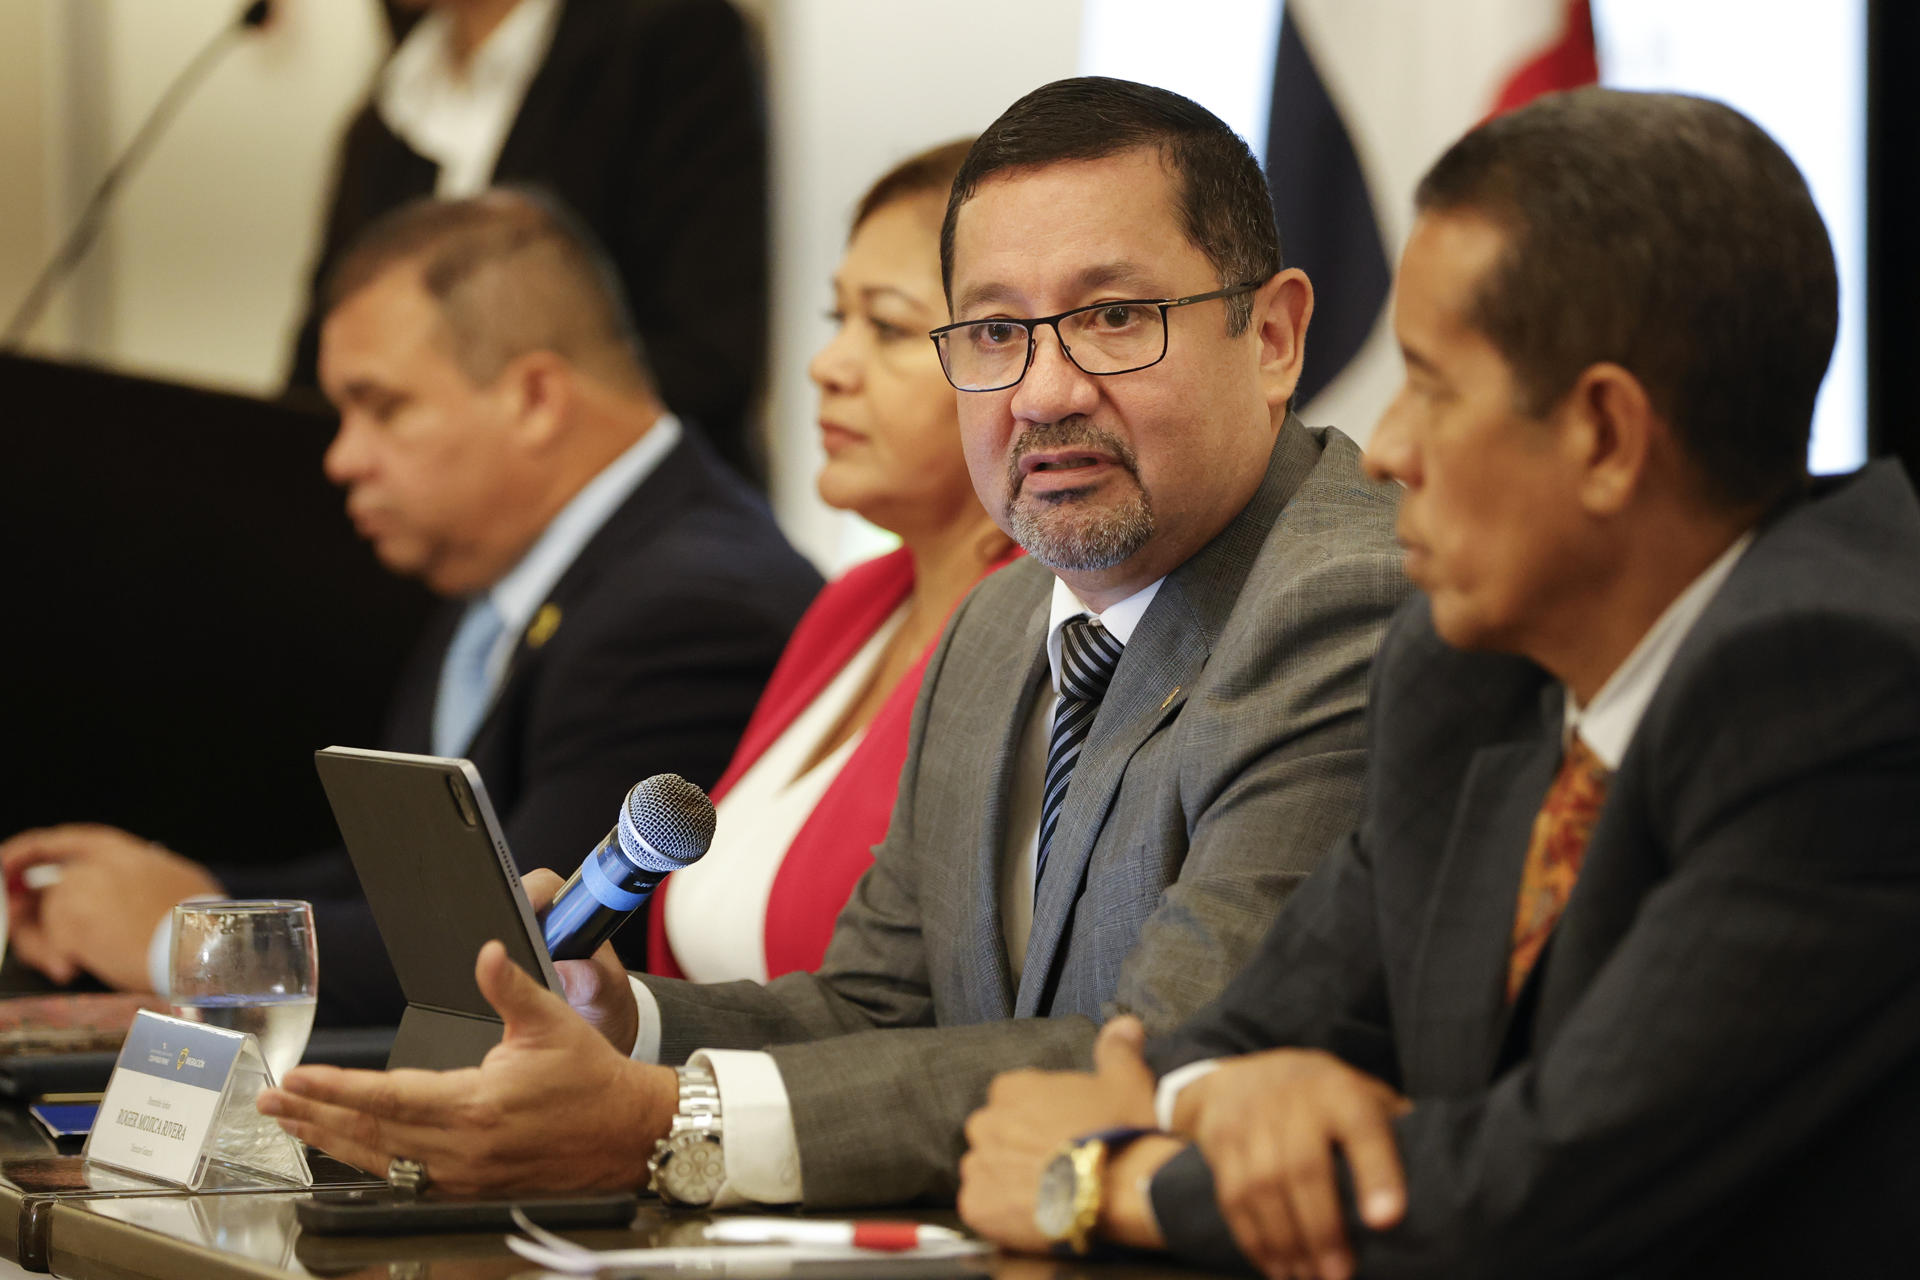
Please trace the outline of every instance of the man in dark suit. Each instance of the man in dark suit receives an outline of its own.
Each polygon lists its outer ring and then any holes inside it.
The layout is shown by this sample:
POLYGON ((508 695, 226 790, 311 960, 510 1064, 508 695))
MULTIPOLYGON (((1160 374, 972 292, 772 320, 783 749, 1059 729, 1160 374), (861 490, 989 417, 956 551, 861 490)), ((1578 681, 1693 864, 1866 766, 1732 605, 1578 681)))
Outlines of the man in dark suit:
POLYGON ((1138 1025, 1113 1024, 1092 1077, 1006 1076, 971 1125, 962 1214, 1001 1242, 1035 1248, 1070 1226, 1202 1262, 1291 1276, 1883 1275, 1913 1269, 1907 1214, 1920 1180, 1920 504, 1894 463, 1809 484, 1806 429, 1836 328, 1832 250, 1803 180, 1774 142, 1729 107, 1696 99, 1590 90, 1553 98, 1469 133, 1424 178, 1395 306, 1408 383, 1371 441, 1371 470, 1406 486, 1398 531, 1420 596, 1397 619, 1376 665, 1368 793, 1361 825, 1289 903, 1253 961, 1209 1009, 1141 1053, 1138 1025))
POLYGON ((347 128, 315 274, 313 300, 295 343, 290 384, 302 388, 317 383, 322 281, 371 222, 407 201, 425 196, 464 197, 487 185, 528 185, 551 191, 582 219, 605 247, 625 287, 635 325, 665 406, 705 431, 724 459, 751 477, 764 465, 748 419, 763 370, 767 321, 766 146, 763 93, 747 27, 728 0, 521 0, 516 4, 436 1, 383 69, 373 96, 347 128))
MULTIPOLYGON (((570 870, 611 825, 626 789, 642 777, 672 770, 706 785, 718 777, 790 631, 820 580, 778 533, 763 502, 660 406, 633 342, 616 283, 584 233, 543 202, 499 193, 467 202, 417 202, 376 225, 331 277, 320 369, 342 424, 324 462, 329 476, 348 490, 347 511, 386 565, 452 599, 425 637, 394 699, 385 746, 471 758, 479 769, 521 865, 570 870)), ((60 882, 17 899, 16 946, 24 958, 63 981, 82 968, 115 986, 142 990, 165 978, 164 950, 156 929, 174 902, 195 894, 310 897, 322 950, 321 1019, 370 1024, 398 1018, 400 994, 343 851, 276 866, 214 872, 109 827, 65 827, 15 836, 0 853, 12 876, 39 862, 63 863, 60 882)), ((645 955, 639 929, 621 935, 636 964, 645 955)))

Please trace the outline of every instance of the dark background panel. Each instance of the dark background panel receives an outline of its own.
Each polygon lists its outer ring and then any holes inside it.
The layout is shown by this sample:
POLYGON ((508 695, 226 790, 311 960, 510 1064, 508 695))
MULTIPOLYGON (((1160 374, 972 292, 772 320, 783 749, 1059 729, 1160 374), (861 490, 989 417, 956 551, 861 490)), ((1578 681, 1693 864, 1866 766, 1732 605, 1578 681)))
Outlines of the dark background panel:
POLYGON ((1869 449, 1873 454, 1901 457, 1910 475, 1920 482, 1920 407, 1915 406, 1911 382, 1920 362, 1920 326, 1916 326, 1916 304, 1920 297, 1920 157, 1920 87, 1914 70, 1920 63, 1920 6, 1909 0, 1870 0, 1868 36, 1868 385, 1869 449))
POLYGON ((424 590, 385 573, 344 517, 342 496, 321 474, 320 458, 335 426, 331 416, 241 397, 33 360, 0 356, 0 434, 7 459, 4 505, 0 507, 0 562, 5 564, 0 680, 0 837, 27 826, 78 820, 111 821, 205 861, 267 861, 338 842, 312 763, 313 749, 334 743, 368 745, 378 740, 386 698, 430 601, 424 590))

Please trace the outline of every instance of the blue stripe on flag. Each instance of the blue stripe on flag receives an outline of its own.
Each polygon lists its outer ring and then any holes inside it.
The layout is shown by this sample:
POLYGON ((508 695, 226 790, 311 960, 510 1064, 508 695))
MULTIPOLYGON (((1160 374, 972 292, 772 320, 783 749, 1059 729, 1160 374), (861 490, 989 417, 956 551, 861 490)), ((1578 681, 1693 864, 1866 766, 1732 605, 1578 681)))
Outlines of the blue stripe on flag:
POLYGON ((1341 372, 1364 344, 1388 296, 1391 272, 1369 194, 1352 141, 1323 84, 1289 7, 1283 11, 1269 124, 1267 168, 1286 264, 1306 271, 1316 288, 1305 367, 1296 394, 1296 404, 1306 404, 1341 372))

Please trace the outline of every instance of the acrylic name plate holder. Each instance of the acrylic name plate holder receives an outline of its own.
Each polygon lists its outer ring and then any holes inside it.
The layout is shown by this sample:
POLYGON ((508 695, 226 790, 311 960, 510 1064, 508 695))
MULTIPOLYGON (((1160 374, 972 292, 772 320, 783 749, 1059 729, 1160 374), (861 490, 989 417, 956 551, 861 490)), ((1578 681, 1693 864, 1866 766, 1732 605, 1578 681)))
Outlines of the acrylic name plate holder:
POLYGON ((198 1024, 145 1011, 137 1015, 122 1049, 82 1154, 89 1163, 195 1191, 249 1184, 269 1188, 308 1188, 313 1182, 302 1146, 258 1111, 254 1100, 273 1081, 253 1034, 198 1024))

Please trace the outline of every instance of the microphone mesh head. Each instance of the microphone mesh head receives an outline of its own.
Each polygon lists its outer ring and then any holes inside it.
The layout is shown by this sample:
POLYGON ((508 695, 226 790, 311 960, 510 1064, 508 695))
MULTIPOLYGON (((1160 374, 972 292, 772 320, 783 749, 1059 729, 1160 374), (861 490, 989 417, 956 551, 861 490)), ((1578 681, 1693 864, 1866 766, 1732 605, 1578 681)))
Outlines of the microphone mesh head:
POLYGON ((713 803, 701 788, 676 774, 661 774, 642 780, 629 791, 618 825, 618 841, 624 856, 637 867, 647 871, 665 873, 689 864, 704 855, 714 834, 716 819, 713 803))

